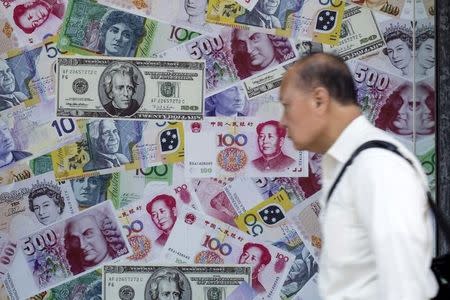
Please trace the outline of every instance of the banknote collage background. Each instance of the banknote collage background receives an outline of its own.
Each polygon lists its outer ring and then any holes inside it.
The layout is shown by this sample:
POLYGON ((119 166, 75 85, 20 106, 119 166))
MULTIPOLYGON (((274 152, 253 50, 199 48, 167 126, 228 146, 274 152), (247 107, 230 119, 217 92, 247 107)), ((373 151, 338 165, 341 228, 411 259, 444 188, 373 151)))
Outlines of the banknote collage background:
POLYGON ((317 279, 321 245, 319 222, 321 187, 321 155, 296 150, 279 123, 283 110, 278 98, 281 81, 286 69, 299 58, 311 53, 326 52, 341 56, 351 69, 363 113, 372 123, 400 140, 418 156, 428 177, 431 190, 435 190, 435 40, 434 1, 426 0, 27 0, 0 0, 0 299, 286 299, 318 300, 317 279))

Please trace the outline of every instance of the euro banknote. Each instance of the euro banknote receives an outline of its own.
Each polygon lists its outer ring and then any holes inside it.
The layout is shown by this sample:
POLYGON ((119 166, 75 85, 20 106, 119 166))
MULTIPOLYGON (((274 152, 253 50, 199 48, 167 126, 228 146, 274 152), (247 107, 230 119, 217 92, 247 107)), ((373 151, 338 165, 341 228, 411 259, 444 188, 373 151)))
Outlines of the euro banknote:
POLYGON ((288 38, 236 28, 224 27, 217 33, 212 32, 207 36, 200 36, 185 43, 165 51, 159 53, 158 57, 162 59, 176 59, 180 60, 189 59, 206 61, 205 82, 207 96, 224 89, 239 81, 264 72, 268 72, 278 66, 294 61, 296 57, 295 47, 288 38))
POLYGON ((188 60, 180 61, 121 58, 81 57, 59 58, 57 68, 58 79, 57 86, 57 116, 64 117, 149 119, 182 120, 195 120, 202 119, 203 113, 203 107, 205 68, 204 62, 188 60))
POLYGON ((259 241, 229 225, 211 217, 205 215, 186 206, 178 212, 178 219, 161 253, 161 259, 174 263, 225 264, 235 263, 252 265, 252 280, 251 285, 258 295, 258 299, 272 299, 278 297, 279 293, 294 259, 294 255, 271 245, 259 241))
POLYGON ((21 299, 32 296, 94 270, 106 263, 114 261, 129 254, 129 246, 121 230, 111 202, 107 201, 73 216, 22 237, 18 242, 19 252, 4 279, 5 286, 11 299, 21 299))
POLYGON ((87 55, 99 55, 133 57, 151 57, 160 51, 165 50, 200 35, 199 33, 182 27, 166 23, 106 6, 90 0, 69 0, 66 15, 60 35, 59 44, 60 49, 69 50, 72 52, 87 55))
POLYGON ((142 299, 146 300, 155 299, 162 299, 165 295, 167 299, 184 299, 188 300, 199 299, 225 299, 236 288, 244 282, 248 283, 251 279, 251 267, 231 264, 222 266, 214 265, 171 264, 137 265, 129 265, 120 263, 115 265, 106 265, 103 269, 103 280, 104 284, 103 299, 142 299), (167 290, 167 282, 171 287, 167 290))
POLYGON ((166 121, 137 121, 85 119, 77 121, 82 135, 81 141, 67 145, 52 152, 51 155, 56 178, 60 180, 97 175, 110 174, 121 170, 142 169, 158 165, 179 162, 184 160, 184 136, 183 123, 166 121))
POLYGON ((232 177, 236 176, 257 177, 276 177, 281 175, 285 177, 294 177, 307 176, 307 153, 295 150, 291 141, 286 138, 286 132, 277 120, 263 120, 255 118, 247 118, 242 121, 234 120, 230 118, 218 118, 213 121, 191 122, 186 131, 186 177, 232 177), (200 147, 208 147, 208 152, 201 151, 200 147))

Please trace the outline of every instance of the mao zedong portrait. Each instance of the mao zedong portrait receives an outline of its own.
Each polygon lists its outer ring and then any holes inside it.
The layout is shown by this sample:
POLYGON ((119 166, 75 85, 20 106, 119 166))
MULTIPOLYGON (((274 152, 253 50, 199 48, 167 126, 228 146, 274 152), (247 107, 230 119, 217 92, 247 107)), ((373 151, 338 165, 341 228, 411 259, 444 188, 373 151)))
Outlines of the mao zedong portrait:
POLYGON ((95 150, 91 159, 83 168, 84 171, 96 170, 101 169, 116 167, 130 162, 126 156, 120 152, 121 138, 115 120, 105 119, 103 120, 90 122, 88 128, 92 146, 95 150))
POLYGON ((232 31, 231 42, 231 46, 233 57, 233 61, 238 72, 239 79, 244 79, 270 67, 275 66, 284 61, 295 56, 292 48, 287 38, 241 29, 235 29, 232 31))
POLYGON ((37 219, 41 224, 46 225, 51 224, 60 219, 65 207, 65 202, 60 188, 56 184, 43 182, 39 183, 39 182, 32 186, 31 190, 28 196, 29 203, 29 207, 30 211, 34 212, 37 219))
POLYGON ((74 275, 81 273, 102 263, 110 261, 127 252, 125 242, 121 237, 120 228, 117 228, 110 219, 109 217, 102 213, 97 212, 89 214, 80 214, 68 220, 65 226, 64 239, 64 243, 66 251, 66 257, 70 265, 71 271, 74 275))
POLYGON ((100 36, 99 51, 108 56, 114 56, 129 57, 134 56, 137 46, 140 40, 145 33, 144 26, 144 22, 145 18, 120 11, 112 10, 104 18, 100 28, 100 36))
POLYGON ((282 150, 286 135, 286 129, 280 125, 279 121, 271 120, 258 124, 256 129, 258 146, 261 156, 252 161, 254 167, 261 171, 281 171, 292 165, 295 161, 294 159, 284 154, 282 150))
POLYGON ((65 4, 60 0, 32 0, 16 6, 13 11, 13 18, 15 23, 21 30, 27 34, 31 34, 39 27, 45 24, 51 19, 56 19, 62 20, 64 16, 65 8, 65 4))
POLYGON ((154 224, 158 229, 162 231, 160 235, 156 240, 156 243, 160 245, 165 245, 171 231, 176 221, 177 217, 176 202, 175 198, 169 195, 165 194, 160 194, 155 197, 146 205, 146 209, 152 220, 154 224))
POLYGON ((0 58, 0 111, 10 108, 19 104, 24 101, 28 98, 25 94, 19 91, 16 91, 16 80, 12 69, 9 65, 6 60, 0 58))
POLYGON ((15 162, 25 158, 32 155, 31 153, 24 151, 17 150, 16 144, 14 140, 10 130, 8 126, 4 121, 0 119, 0 168, 7 166, 15 162))
POLYGON ((140 105, 137 100, 132 98, 136 92, 138 85, 138 75, 133 72, 135 72, 132 66, 126 63, 120 63, 105 71, 105 75, 103 77, 103 85, 105 94, 108 99, 102 99, 104 109, 112 116, 125 117, 131 116, 139 109, 140 105))
POLYGON ((248 264, 252 266, 252 287, 258 294, 266 291, 264 287, 259 280, 259 275, 270 262, 272 258, 270 253, 268 249, 264 246, 260 244, 248 242, 244 246, 241 254, 239 258, 239 264, 248 264))
POLYGON ((192 300, 190 288, 188 288, 189 282, 185 279, 183 279, 181 274, 174 270, 166 269, 168 270, 162 269, 157 273, 150 277, 146 284, 145 291, 144 300, 192 300))

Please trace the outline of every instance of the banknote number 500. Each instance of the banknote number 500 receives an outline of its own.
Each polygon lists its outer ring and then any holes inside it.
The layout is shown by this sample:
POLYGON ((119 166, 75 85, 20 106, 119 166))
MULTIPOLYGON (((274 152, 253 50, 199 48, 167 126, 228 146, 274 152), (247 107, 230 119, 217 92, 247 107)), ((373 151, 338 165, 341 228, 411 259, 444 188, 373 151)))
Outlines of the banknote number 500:
POLYGON ((25 240, 23 247, 23 250, 26 255, 33 255, 36 251, 41 251, 45 248, 55 245, 57 240, 56 235, 54 231, 50 229, 46 229, 42 234, 37 234, 33 236, 28 238, 26 242, 25 240))
POLYGON ((73 120, 69 118, 61 118, 60 120, 59 118, 59 123, 58 125, 58 120, 54 120, 51 124, 51 126, 55 128, 57 132, 59 137, 60 137, 63 135, 62 130, 64 133, 68 133, 66 134, 73 132, 75 128, 75 125, 73 120))
POLYGON ((354 78, 357 82, 361 83, 361 82, 365 81, 365 83, 368 87, 372 87, 374 86, 380 91, 386 89, 389 84, 389 78, 387 74, 383 74, 379 75, 376 71, 372 70, 371 70, 366 66, 359 64, 356 69, 354 78))
POLYGON ((208 38, 203 38, 189 44, 187 46, 190 55, 192 59, 198 59, 202 58, 203 55, 208 55, 212 53, 214 51, 220 51, 223 47, 224 44, 221 36, 216 37, 208 38))

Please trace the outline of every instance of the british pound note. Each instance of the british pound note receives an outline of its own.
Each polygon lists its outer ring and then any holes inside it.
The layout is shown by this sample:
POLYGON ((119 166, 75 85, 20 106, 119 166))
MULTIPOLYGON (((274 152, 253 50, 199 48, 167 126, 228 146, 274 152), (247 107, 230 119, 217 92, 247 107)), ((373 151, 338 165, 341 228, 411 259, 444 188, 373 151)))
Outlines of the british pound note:
POLYGON ((57 68, 58 79, 57 86, 57 116, 67 117, 110 118, 182 120, 193 120, 202 119, 203 107, 205 67, 204 62, 190 61, 170 61, 154 60, 89 57, 78 57, 74 58, 59 58, 57 68))
POLYGON ((58 31, 63 21, 67 0, 18 0, 14 1, 6 0, 2 0, 0 6, 0 27, 1 31, 0 35, 2 42, 0 47, 1 53, 6 52, 13 49, 30 45, 36 45, 40 43, 50 35, 55 35, 58 31))
POLYGON ((158 57, 162 59, 188 59, 199 60, 204 59, 206 62, 206 75, 205 73, 206 96, 222 90, 236 82, 257 74, 268 71, 278 66, 295 60, 296 56, 295 48, 288 38, 236 28, 223 27, 219 33, 211 33, 207 36, 201 36, 191 40, 183 44, 158 54, 158 57))
POLYGON ((170 235, 179 213, 180 208, 183 204, 198 208, 198 201, 195 197, 195 193, 189 183, 184 183, 179 185, 165 186, 148 185, 142 195, 142 199, 118 210, 117 213, 132 249, 132 254, 126 258, 130 262, 149 262, 159 258, 161 251, 170 235))
POLYGON ((262 32, 281 36, 290 37, 295 29, 300 24, 300 14, 304 1, 293 1, 289 0, 269 1, 262 0, 256 1, 255 6, 251 9, 240 5, 240 1, 228 0, 211 0, 208 2, 207 21, 209 22, 241 29, 262 32))
POLYGON ((294 255, 268 244, 261 242, 225 223, 184 206, 179 212, 178 218, 161 254, 161 259, 174 263, 222 264, 250 264, 252 268, 252 288, 256 290, 259 299, 273 299, 278 297, 280 290, 294 259, 294 255))
POLYGON ((0 131, 3 138, 2 143, 5 153, 0 161, 0 169, 2 172, 7 169, 14 167, 17 162, 24 160, 29 160, 59 148, 67 144, 72 143, 80 139, 80 132, 72 119, 68 118, 55 118, 54 113, 54 108, 55 102, 53 98, 51 101, 41 102, 37 105, 17 110, 10 112, 0 113, 0 131))
POLYGON ((374 11, 380 12, 396 17, 400 17, 400 16, 405 4, 405 0, 392 0, 384 1, 377 0, 379 1, 361 0, 351 0, 350 2, 366 7, 374 11))
POLYGON ((63 49, 76 53, 87 55, 93 55, 98 54, 110 56, 135 57, 150 57, 159 52, 175 46, 183 42, 200 35, 199 33, 180 27, 112 8, 90 0, 69 0, 64 25, 60 34, 59 46, 63 49))
POLYGON ((334 46, 324 45, 323 50, 326 52, 330 52, 341 57, 346 60, 372 55, 381 49, 385 44, 381 33, 372 12, 366 8, 354 5, 347 5, 343 17, 339 44, 334 46))
POLYGON ((321 208, 319 202, 319 194, 315 194, 315 195, 309 198, 298 205, 297 205, 287 213, 288 220, 295 228, 300 237, 303 241, 316 261, 319 257, 322 241, 320 229, 319 216, 321 208))
POLYGON ((63 180, 72 178, 106 174, 117 172, 121 170, 139 169, 164 164, 168 164, 183 161, 184 157, 184 136, 183 123, 179 122, 155 121, 130 121, 106 119, 102 120, 88 119, 90 120, 79 120, 78 125, 82 134, 81 140, 75 143, 67 145, 51 153, 55 175, 58 180, 63 180))
POLYGON ((142 169, 130 170, 101 175, 71 179, 70 182, 76 200, 80 209, 85 209, 107 200, 111 200, 116 209, 127 205, 136 200, 141 199, 145 186, 149 183, 164 183, 168 184, 172 181, 173 165, 160 165, 142 169))
POLYGON ((134 0, 130 1, 126 0, 100 0, 99 3, 116 8, 130 12, 148 16, 166 23, 172 24, 176 27, 181 27, 205 34, 217 31, 220 26, 206 22, 207 1, 177 0, 150 0, 146 1, 142 0, 134 0))
POLYGON ((341 0, 305 0, 301 12, 299 26, 295 27, 294 37, 301 37, 311 41, 331 45, 338 45, 340 38, 341 26, 345 4, 345 1, 341 0))
POLYGON ((36 294, 42 291, 47 290, 98 268, 104 264, 118 259, 129 254, 129 247, 115 215, 116 213, 111 202, 107 201, 67 219, 60 221, 21 238, 18 242, 19 252, 5 277, 4 283, 11 299, 22 299, 36 294))
POLYGON ((291 141, 286 138, 286 131, 277 120, 263 120, 255 118, 247 118, 242 121, 222 118, 214 121, 190 122, 186 131, 186 177, 233 177, 237 176, 256 177, 274 177, 282 175, 287 177, 307 176, 307 153, 295 150, 291 141), (199 147, 208 147, 209 151, 201 151, 199 147))
POLYGON ((244 282, 248 283, 251 279, 251 267, 229 264, 221 266, 215 265, 169 264, 145 265, 136 265, 119 264, 115 265, 106 265, 103 269, 103 299, 142 299, 146 300, 157 299, 181 299, 185 300, 210 299, 210 300, 219 299, 224 300, 237 287, 244 282))

